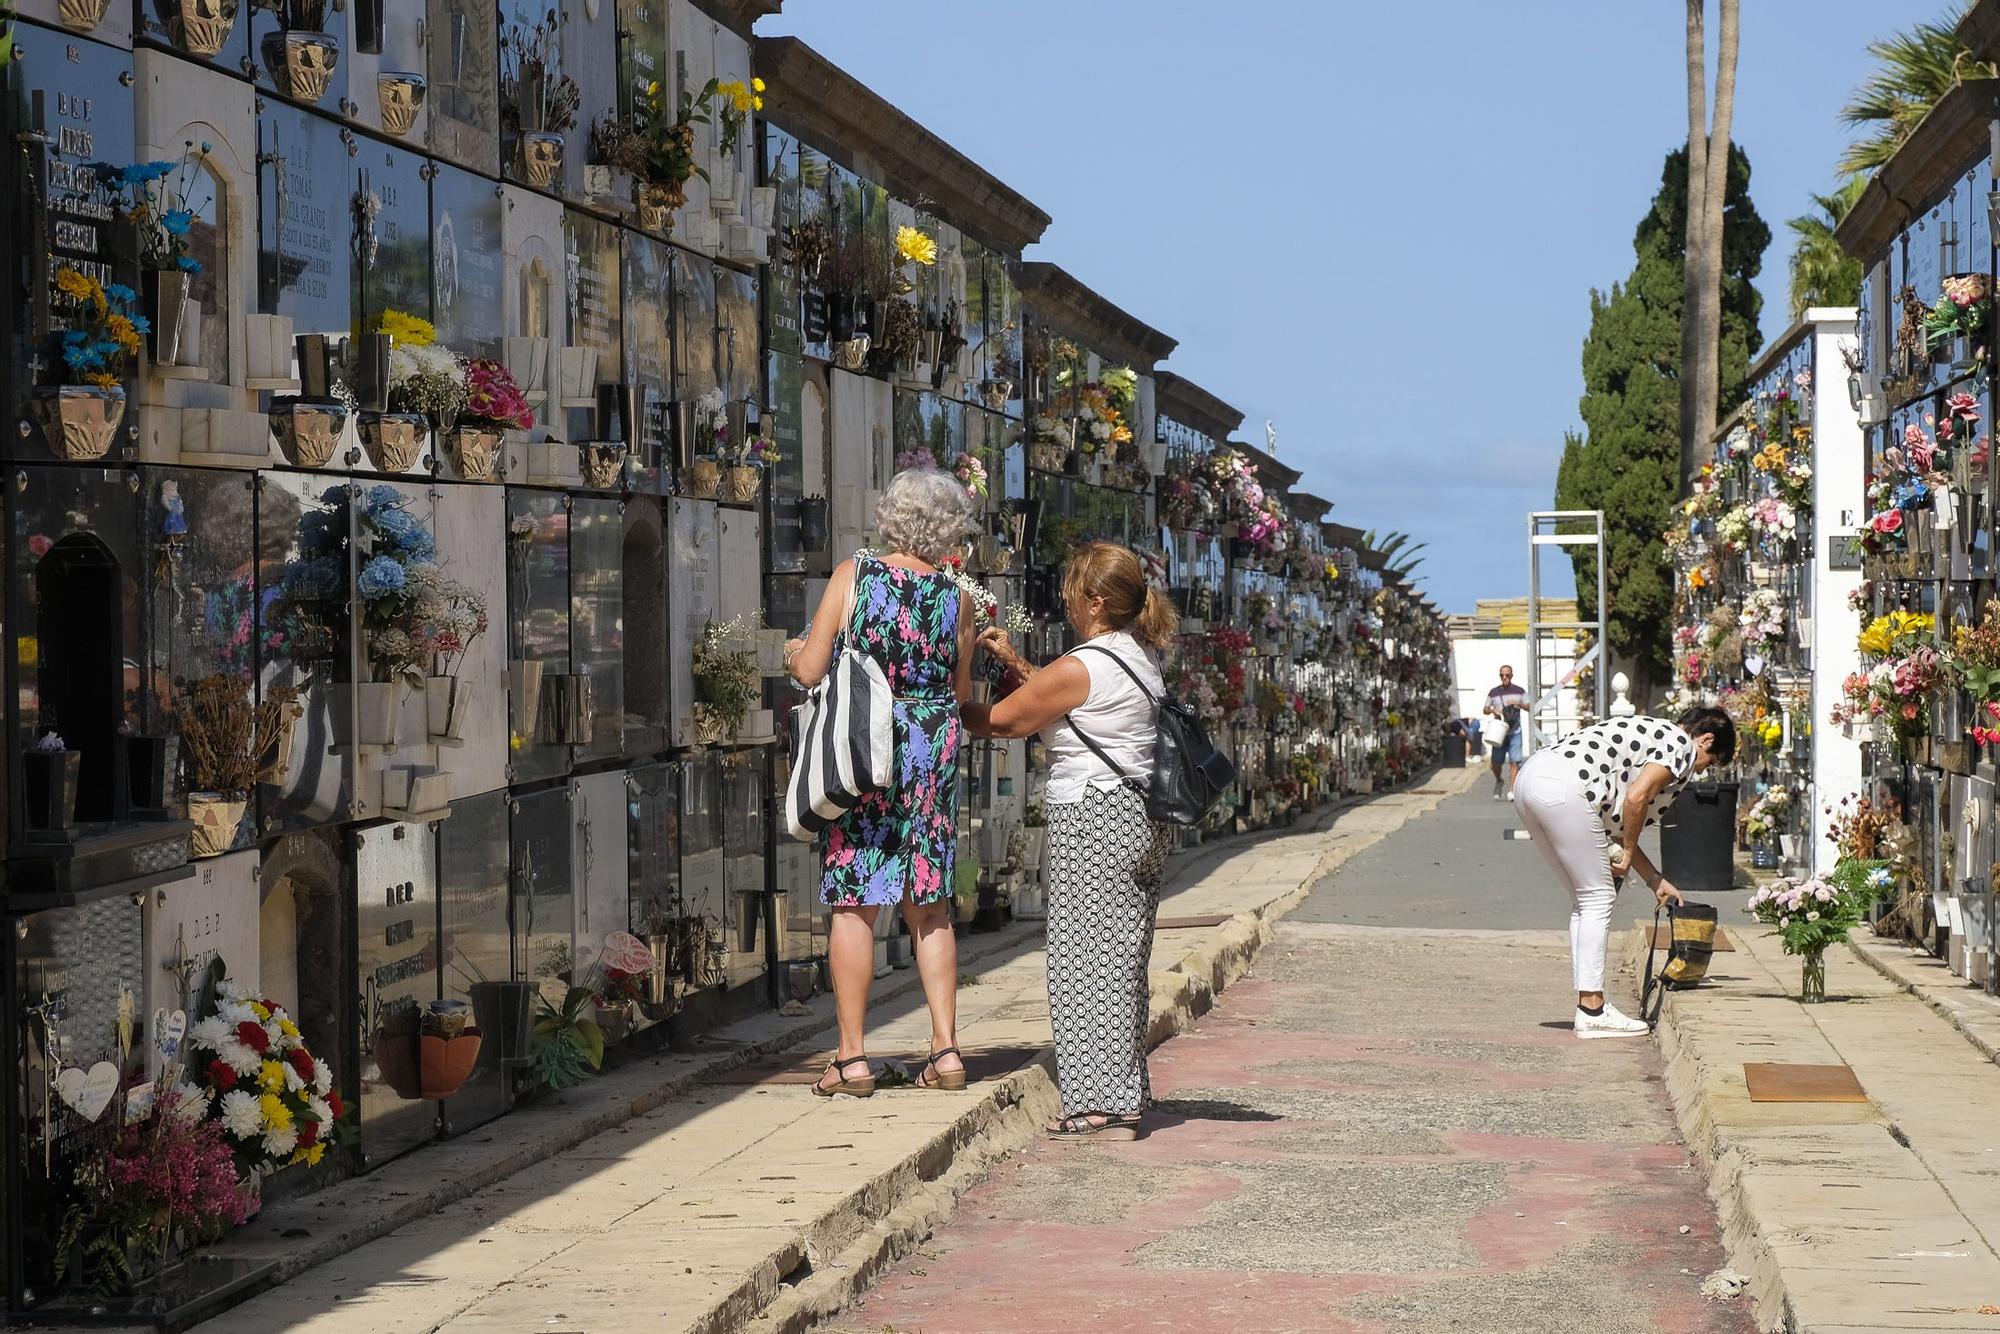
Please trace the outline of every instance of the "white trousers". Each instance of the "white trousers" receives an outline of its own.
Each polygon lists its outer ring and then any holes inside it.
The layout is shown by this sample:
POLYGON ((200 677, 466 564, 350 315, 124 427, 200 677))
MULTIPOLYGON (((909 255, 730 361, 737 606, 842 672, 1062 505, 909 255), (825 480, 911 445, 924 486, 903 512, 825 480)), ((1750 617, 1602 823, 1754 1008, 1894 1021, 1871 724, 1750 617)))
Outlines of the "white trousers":
POLYGON ((1608 836, 1594 803, 1588 801, 1550 752, 1543 751, 1530 758, 1517 775, 1514 803, 1536 846, 1572 899, 1570 930, 1574 987, 1579 992, 1602 992, 1611 918, 1617 891, 1610 869, 1608 836))

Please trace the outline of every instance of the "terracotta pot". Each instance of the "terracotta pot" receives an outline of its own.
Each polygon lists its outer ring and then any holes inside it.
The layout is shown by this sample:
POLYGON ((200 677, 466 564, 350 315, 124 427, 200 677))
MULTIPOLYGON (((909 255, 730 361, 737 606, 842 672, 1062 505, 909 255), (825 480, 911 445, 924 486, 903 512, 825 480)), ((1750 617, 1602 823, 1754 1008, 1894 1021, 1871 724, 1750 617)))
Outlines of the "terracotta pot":
POLYGON ((730 466, 723 473, 723 498, 734 503, 750 503, 756 500, 761 480, 761 471, 756 466, 730 466))
POLYGON ((502 438, 501 429, 487 426, 459 425, 447 436, 449 456, 462 479, 470 481, 486 481, 492 478, 499 455, 502 438))
POLYGON ((358 430, 362 445, 374 467, 381 472, 405 472, 415 464, 426 437, 429 422, 422 413, 365 411, 360 414, 358 430))
POLYGON ((712 499, 717 496, 721 481, 721 470, 717 461, 706 459, 695 459, 687 471, 687 494, 693 498, 712 499))
POLYGON ((198 858, 214 857, 229 852, 248 803, 243 797, 231 797, 215 792, 193 792, 188 796, 188 814, 194 825, 192 836, 192 854, 198 858))
POLYGON ((413 1033, 391 1035, 378 1032, 373 1043, 375 1061, 383 1082, 401 1098, 415 1100, 423 1096, 421 1053, 417 1035, 413 1033))
POLYGON ((347 407, 338 401, 308 402, 293 398, 274 398, 268 417, 272 431, 286 460, 296 467, 316 469, 326 466, 332 459, 344 430, 348 415, 347 407))
POLYGON ((399 137, 408 134, 427 99, 427 80, 423 75, 409 72, 381 72, 377 77, 380 120, 385 133, 399 137))
POLYGON ((456 1037, 448 1038, 426 1034, 419 1037, 419 1097, 433 1101, 449 1098, 466 1082, 475 1067, 483 1042, 482 1032, 474 1026, 461 1031, 456 1037))
POLYGON ((123 387, 106 388, 90 385, 63 385, 36 389, 32 410, 52 451, 68 462, 86 462, 101 458, 109 451, 124 417, 126 399, 123 387))

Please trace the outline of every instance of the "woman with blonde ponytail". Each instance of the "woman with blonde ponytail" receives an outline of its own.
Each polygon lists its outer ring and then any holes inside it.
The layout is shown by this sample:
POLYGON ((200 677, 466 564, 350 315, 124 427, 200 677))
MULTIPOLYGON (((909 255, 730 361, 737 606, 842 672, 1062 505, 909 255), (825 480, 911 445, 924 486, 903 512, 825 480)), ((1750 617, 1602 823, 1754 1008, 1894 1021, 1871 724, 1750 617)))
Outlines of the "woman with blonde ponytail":
POLYGON ((995 705, 964 704, 964 722, 974 734, 1002 739, 1041 734, 1051 761, 1044 801, 1048 816, 1048 986, 1064 1115, 1046 1129, 1052 1138, 1134 1139, 1150 1094, 1145 1055, 1149 960, 1167 839, 1147 815, 1144 785, 1150 777, 1163 684, 1155 656, 1177 633, 1177 612, 1165 595, 1148 585, 1141 560, 1124 547, 1094 542, 1074 552, 1063 574, 1063 599, 1078 646, 1039 670, 1026 661, 999 629, 985 631, 978 643, 1021 678, 1021 686, 995 705))

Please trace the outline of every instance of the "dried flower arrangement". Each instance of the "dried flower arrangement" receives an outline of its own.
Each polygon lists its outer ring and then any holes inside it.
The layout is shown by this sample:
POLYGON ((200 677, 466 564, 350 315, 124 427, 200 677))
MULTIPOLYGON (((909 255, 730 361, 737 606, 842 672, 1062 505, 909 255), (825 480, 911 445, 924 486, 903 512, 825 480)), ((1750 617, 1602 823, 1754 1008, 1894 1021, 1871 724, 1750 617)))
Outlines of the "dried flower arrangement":
POLYGON ((252 705, 248 683, 241 678, 217 674, 200 679, 183 688, 180 714, 181 748, 189 789, 234 795, 249 793, 264 767, 264 757, 276 749, 283 733, 301 713, 296 691, 287 686, 268 686, 262 700, 252 705))

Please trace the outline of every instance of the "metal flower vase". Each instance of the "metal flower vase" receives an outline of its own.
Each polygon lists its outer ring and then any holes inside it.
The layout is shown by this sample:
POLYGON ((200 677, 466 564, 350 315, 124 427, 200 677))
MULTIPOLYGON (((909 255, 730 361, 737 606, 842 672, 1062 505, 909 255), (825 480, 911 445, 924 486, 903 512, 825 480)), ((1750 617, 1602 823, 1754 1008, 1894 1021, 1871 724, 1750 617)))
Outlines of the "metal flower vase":
POLYGON ((293 29, 269 34, 264 41, 265 60, 274 84, 287 96, 304 103, 317 103, 327 92, 340 57, 340 44, 335 37, 324 33, 293 29))
POLYGON ((273 433, 286 460, 295 467, 314 469, 325 467, 333 457, 345 428, 348 416, 348 407, 336 400, 313 402, 287 397, 273 399, 268 418, 273 433))
POLYGON ((91 385, 62 385, 36 389, 32 410, 52 451, 68 462, 86 462, 102 458, 109 450, 123 421, 126 399, 124 387, 102 387, 91 385))
POLYGON ((405 472, 415 464, 426 437, 428 421, 422 413, 365 411, 360 414, 358 430, 363 448, 376 470, 384 472, 405 472))
POLYGON ((402 137, 411 131, 424 105, 427 94, 427 79, 421 74, 396 71, 379 73, 377 77, 379 114, 382 128, 389 135, 402 137))
POLYGON ((238 0, 169 0, 167 25, 169 40, 184 54, 205 59, 218 55, 226 44, 237 20, 238 0))
POLYGON ((188 325, 188 312, 192 275, 178 270, 149 270, 145 277, 146 305, 151 326, 151 357, 155 365, 168 366, 177 364, 188 325))
POLYGON ((448 451, 454 466, 462 479, 469 481, 484 481, 493 479, 503 436, 500 430, 489 426, 460 424, 447 435, 448 451))

